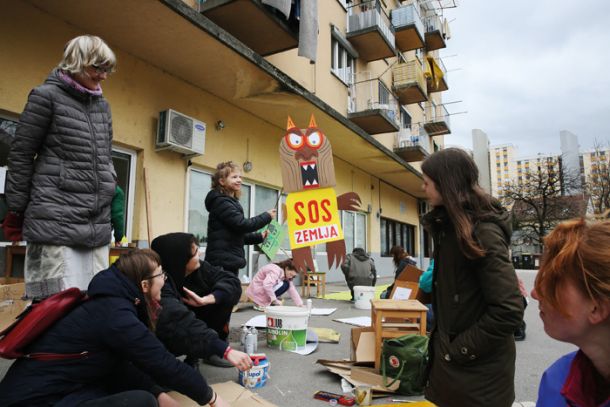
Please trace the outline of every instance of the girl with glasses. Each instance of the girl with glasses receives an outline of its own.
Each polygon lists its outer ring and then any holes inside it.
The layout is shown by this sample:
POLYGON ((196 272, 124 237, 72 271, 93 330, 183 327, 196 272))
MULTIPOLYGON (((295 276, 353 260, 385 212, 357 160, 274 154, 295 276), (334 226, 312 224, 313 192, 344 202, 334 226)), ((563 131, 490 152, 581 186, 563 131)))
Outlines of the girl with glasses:
POLYGON ((163 389, 168 388, 184 394, 202 405, 209 403, 212 407, 229 406, 212 389, 200 374, 169 352, 153 333, 157 324, 162 287, 165 283, 159 257, 155 252, 145 249, 125 253, 108 269, 96 274, 88 288, 88 299, 56 323, 29 347, 28 352, 75 354, 87 352, 87 358, 50 360, 20 359, 13 364, 0 384, 0 406, 61 406, 98 407, 106 406, 163 407, 178 405, 163 389))

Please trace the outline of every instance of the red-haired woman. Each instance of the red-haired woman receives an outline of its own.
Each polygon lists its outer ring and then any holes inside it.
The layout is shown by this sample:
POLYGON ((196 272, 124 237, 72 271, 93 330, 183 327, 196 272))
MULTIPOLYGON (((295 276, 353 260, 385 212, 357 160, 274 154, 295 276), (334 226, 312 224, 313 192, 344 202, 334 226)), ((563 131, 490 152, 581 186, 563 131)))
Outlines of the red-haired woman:
POLYGON ((558 225, 545 239, 545 252, 532 294, 533 298, 539 301, 540 316, 544 324, 545 332, 554 339, 576 345, 580 349, 562 357, 546 370, 540 384, 537 407, 563 406, 586 407, 610 407, 610 221, 589 224, 582 220, 574 220, 558 225))

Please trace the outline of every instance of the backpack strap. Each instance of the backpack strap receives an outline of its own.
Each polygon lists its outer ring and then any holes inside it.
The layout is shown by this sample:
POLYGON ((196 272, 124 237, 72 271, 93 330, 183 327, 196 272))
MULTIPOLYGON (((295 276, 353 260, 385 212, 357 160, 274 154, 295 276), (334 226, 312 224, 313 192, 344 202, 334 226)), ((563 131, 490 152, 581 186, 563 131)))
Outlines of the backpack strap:
POLYGON ((63 360, 68 359, 83 359, 88 357, 89 353, 88 351, 82 351, 84 352, 76 353, 61 354, 57 353, 38 353, 24 354, 22 358, 45 361, 63 360))

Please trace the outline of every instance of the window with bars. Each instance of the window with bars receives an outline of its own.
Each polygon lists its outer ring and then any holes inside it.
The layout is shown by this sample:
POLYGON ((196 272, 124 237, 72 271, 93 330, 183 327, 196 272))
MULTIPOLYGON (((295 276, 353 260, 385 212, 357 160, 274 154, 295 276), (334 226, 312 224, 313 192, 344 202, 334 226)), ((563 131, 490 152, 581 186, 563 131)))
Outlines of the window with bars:
POLYGON ((408 224, 385 218, 381 218, 380 230, 381 234, 381 256, 390 256, 390 249, 394 246, 398 245, 403 247, 411 256, 416 256, 415 249, 415 226, 408 224))

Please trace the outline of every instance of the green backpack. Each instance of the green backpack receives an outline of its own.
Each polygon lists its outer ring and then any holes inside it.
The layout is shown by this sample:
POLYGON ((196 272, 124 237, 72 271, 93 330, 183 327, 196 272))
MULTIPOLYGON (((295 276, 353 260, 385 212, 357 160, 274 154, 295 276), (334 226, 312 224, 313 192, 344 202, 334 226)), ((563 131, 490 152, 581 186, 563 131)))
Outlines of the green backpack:
POLYGON ((387 387, 392 386, 397 380, 401 381, 397 392, 402 395, 414 396, 423 394, 427 378, 428 350, 428 337, 413 334, 409 334, 396 338, 384 340, 382 349, 381 372, 383 376, 383 384, 387 387), (392 380, 388 384, 388 378, 392 380))

